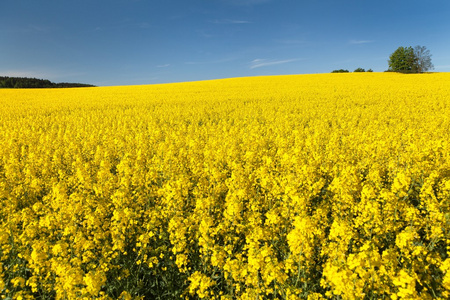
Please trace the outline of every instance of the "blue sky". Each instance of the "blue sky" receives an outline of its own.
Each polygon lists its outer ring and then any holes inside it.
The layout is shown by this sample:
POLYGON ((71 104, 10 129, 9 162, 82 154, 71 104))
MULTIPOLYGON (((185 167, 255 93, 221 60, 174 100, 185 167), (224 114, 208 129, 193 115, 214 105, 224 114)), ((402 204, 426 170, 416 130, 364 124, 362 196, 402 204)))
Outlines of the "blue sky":
POLYGON ((387 61, 391 53, 400 46, 424 45, 429 49, 436 72, 450 72, 450 1, 444 0, 219 0, 21 0, 5 1, 0 6, 0 75, 45 78, 57 82, 81 82, 104 86, 160 83, 262 75, 325 73, 342 68, 352 71, 359 67, 381 72, 388 68, 387 61))

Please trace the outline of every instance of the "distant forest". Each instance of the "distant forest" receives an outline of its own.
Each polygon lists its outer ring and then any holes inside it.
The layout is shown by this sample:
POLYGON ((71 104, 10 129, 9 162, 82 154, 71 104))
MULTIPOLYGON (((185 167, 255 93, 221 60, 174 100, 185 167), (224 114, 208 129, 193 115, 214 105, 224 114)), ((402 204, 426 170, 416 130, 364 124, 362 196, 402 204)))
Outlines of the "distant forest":
POLYGON ((22 77, 10 77, 0 76, 0 88, 63 88, 86 87, 94 87, 94 85, 78 83, 54 83, 50 81, 45 79, 41 79, 22 77))

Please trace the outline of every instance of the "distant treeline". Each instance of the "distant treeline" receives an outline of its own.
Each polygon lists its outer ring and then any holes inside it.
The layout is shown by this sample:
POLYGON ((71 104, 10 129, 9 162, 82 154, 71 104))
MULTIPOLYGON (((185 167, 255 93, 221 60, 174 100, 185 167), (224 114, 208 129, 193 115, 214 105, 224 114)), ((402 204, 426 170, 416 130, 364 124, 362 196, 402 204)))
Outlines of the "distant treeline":
POLYGON ((10 77, 0 76, 0 88, 62 88, 85 87, 94 87, 94 85, 78 83, 54 83, 50 81, 45 79, 41 79, 22 77, 10 77))
MULTIPOLYGON (((349 73, 349 70, 345 69, 341 69, 337 70, 334 70, 330 73, 349 73)), ((358 68, 353 71, 355 72, 373 72, 373 70, 372 69, 368 69, 367 71, 363 68, 358 68)))

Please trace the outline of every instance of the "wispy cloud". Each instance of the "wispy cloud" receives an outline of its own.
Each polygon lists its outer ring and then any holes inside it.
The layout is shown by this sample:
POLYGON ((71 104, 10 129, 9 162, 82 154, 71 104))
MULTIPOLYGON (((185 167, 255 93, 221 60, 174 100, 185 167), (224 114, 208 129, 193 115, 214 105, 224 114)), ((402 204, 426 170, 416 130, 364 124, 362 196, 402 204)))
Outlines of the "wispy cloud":
POLYGON ((48 26, 42 25, 38 25, 30 24, 32 25, 28 25, 20 27, 2 28, 1 27, 0 32, 13 33, 22 34, 33 33, 49 33, 54 30, 53 28, 48 26))
POLYGON ((211 22, 211 23, 216 24, 248 24, 252 23, 252 22, 245 20, 226 19, 217 19, 212 21, 211 22))
POLYGON ((363 44, 372 43, 375 41, 371 40, 350 40, 349 43, 352 44, 363 44))
POLYGON ((205 30, 197 30, 196 33, 197 31, 198 35, 204 38, 208 38, 207 39, 215 37, 215 35, 210 33, 205 30))
POLYGON ((222 2, 224 2, 228 4, 242 6, 249 6, 261 4, 266 3, 271 1, 273 0, 222 0, 222 2))
POLYGON ((252 69, 262 67, 270 66, 288 63, 300 60, 298 59, 279 60, 278 60, 256 59, 250 62, 250 69, 252 69))
POLYGON ((51 31, 51 27, 47 26, 39 25, 30 25, 29 28, 30 31, 39 32, 49 32, 51 31))
POLYGON ((308 43, 304 40, 298 39, 275 39, 274 42, 286 45, 304 45, 308 43))
POLYGON ((149 23, 145 22, 141 22, 137 24, 138 27, 142 29, 147 29, 151 27, 151 25, 149 23))
POLYGON ((98 26, 94 28, 94 31, 101 31, 114 30, 132 28, 144 29, 148 29, 152 27, 152 25, 147 22, 132 22, 127 19, 114 24, 106 24, 102 26, 98 26))
POLYGON ((438 65, 434 67, 436 68, 434 69, 450 69, 450 65, 438 65))
POLYGON ((224 58, 215 60, 203 61, 191 61, 185 62, 185 64, 192 65, 210 64, 217 64, 224 63, 236 60, 236 58, 230 57, 228 58, 224 58))
POLYGON ((170 64, 161 64, 163 65, 158 65, 155 67, 160 68, 165 68, 170 66, 170 64))

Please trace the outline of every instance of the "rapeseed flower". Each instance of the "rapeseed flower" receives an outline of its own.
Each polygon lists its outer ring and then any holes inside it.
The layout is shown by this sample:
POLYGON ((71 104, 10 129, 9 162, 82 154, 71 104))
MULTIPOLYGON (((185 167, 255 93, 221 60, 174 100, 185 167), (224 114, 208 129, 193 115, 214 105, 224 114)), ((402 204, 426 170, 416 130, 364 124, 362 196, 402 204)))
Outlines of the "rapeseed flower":
POLYGON ((0 294, 3 298, 100 299, 180 298, 229 299, 318 299, 338 297, 345 299, 445 299, 450 297, 450 88, 450 73, 409 75, 389 73, 356 74, 325 74, 245 78, 145 86, 39 90, 0 90, 0 294))

